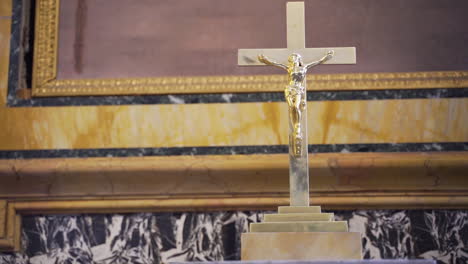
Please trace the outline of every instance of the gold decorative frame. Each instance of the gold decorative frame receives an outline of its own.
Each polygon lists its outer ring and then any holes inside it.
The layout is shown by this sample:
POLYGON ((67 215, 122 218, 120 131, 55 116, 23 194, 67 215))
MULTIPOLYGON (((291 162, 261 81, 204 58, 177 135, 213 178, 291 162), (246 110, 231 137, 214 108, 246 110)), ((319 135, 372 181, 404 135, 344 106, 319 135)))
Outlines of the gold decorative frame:
MULTIPOLYGON (((286 78, 282 75, 228 76, 194 77, 168 77, 146 78, 100 79, 56 80, 57 72, 58 30, 60 0, 37 0, 33 78, 32 96, 67 96, 100 95, 158 94, 197 93, 219 93, 266 92, 282 91, 286 78)), ((468 87, 468 71, 442 71, 438 72, 379 73, 337 74, 314 75, 309 78, 308 89, 313 90, 369 90, 392 89, 449 88, 468 87)))
MULTIPOLYGON (((29 160, 0 160, 0 174, 2 181, 0 188, 0 250, 9 251, 20 250, 21 216, 31 214, 117 213, 140 212, 238 210, 273 210, 278 206, 288 204, 288 162, 286 154, 267 155, 193 156, 114 158, 37 159, 29 160)), ((468 209, 468 182, 465 177, 468 166, 468 152, 446 152, 442 153, 365 153, 359 154, 327 153, 310 155, 310 166, 312 181, 312 203, 320 205, 325 209, 425 209, 431 208, 468 209)))

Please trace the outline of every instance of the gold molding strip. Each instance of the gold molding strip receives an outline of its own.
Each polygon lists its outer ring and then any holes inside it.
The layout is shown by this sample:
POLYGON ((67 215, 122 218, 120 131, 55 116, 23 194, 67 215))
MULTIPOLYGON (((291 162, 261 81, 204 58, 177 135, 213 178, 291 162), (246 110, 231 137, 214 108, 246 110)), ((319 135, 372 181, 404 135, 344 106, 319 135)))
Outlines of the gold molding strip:
POLYGON ((57 73, 58 32, 59 2, 61 0, 42 0, 37 2, 36 6, 35 33, 34 53, 33 74, 33 87, 41 87, 55 80, 57 73))
MULTIPOLYGON (((217 196, 212 198, 184 198, 166 199, 162 198, 148 199, 130 199, 126 200, 118 199, 90 200, 66 200, 36 201, 19 201, 10 203, 14 208, 15 212, 22 215, 41 214, 66 214, 89 213, 124 213, 147 212, 181 212, 204 211, 231 210, 273 210, 280 206, 289 205, 289 197, 277 198, 279 197, 247 197, 227 198, 219 199, 217 196)), ((377 193, 370 196, 355 196, 351 194, 346 196, 322 197, 316 197, 312 196, 314 205, 319 205, 328 210, 351 209, 355 209, 358 204, 360 209, 401 209, 414 208, 418 209, 439 207, 444 208, 463 209, 468 208, 468 193, 445 193, 438 195, 410 194, 396 193, 392 195, 387 195, 383 193, 377 193)))
MULTIPOLYGON (((289 194, 271 194, 267 195, 252 193, 248 195, 208 195, 202 196, 198 195, 192 196, 188 195, 158 196, 145 195, 135 196, 116 195, 112 196, 81 196, 59 197, 28 197, 11 199, 9 205, 16 203, 23 203, 21 210, 21 215, 50 214, 57 214, 96 213, 127 213, 150 212, 203 211, 236 210, 273 210, 280 206, 285 206, 289 204, 289 194), (62 206, 68 202, 67 208, 62 206)), ((467 192, 463 190, 429 191, 391 191, 384 190, 371 192, 315 192, 311 194, 311 205, 319 205, 328 210, 356 210, 379 209, 463 209, 468 208, 467 192)))
MULTIPOLYGON (((254 92, 275 92, 282 91, 286 82, 286 77, 282 75, 228 76, 167 77, 145 78, 134 78, 61 80, 57 79, 59 7, 60 0, 42 0, 38 2, 36 13, 36 24, 32 96, 72 96, 95 95, 165 94, 194 93, 231 93, 254 92)), ((468 86, 468 71, 441 71, 437 72, 380 73, 330 74, 310 76, 308 86, 310 90, 362 90, 440 88, 460 88, 468 86)))
POLYGON ((6 222, 7 207, 7 203, 6 200, 0 200, 0 239, 4 237, 5 236, 6 222))
MULTIPOLYGON (((201 77, 172 77, 121 79, 106 79, 52 80, 39 87, 33 89, 33 96, 66 96, 89 95, 115 95, 138 94, 159 94, 200 93, 216 93, 269 92, 279 92, 283 90, 286 79, 283 75, 259 75, 255 76, 223 76, 201 77)), ((317 75, 310 76, 308 83, 309 90, 319 91, 330 90, 369 90, 392 89, 453 88, 462 88, 468 86, 468 72, 425 72, 403 73, 381 73, 339 74, 317 75)))
MULTIPOLYGON (((110 199, 114 198, 137 199, 147 198, 156 199, 218 199, 222 200, 231 198, 248 199, 267 197, 275 197, 282 200, 288 197, 288 161, 286 153, 273 155, 185 156, 113 158, 34 159, 30 160, 0 160, 0 174, 2 178, 0 189, 0 197, 7 199, 72 199, 76 200, 89 199, 110 199)), ((468 183, 465 178, 468 167, 468 152, 446 152, 444 153, 359 153, 355 154, 335 153, 314 154, 310 156, 311 189, 315 199, 325 199, 325 197, 346 197, 350 196, 363 197, 389 197, 401 194, 405 196, 450 196, 462 192, 468 193, 468 183)), ((360 201, 354 205, 359 209, 360 201)))
POLYGON ((10 19, 12 15, 12 0, 4 0, 0 2, 0 17, 3 17, 1 19, 6 18, 10 19))
POLYGON ((7 206, 6 218, 4 220, 5 224, 5 236, 0 238, 0 251, 19 251, 20 247, 21 238, 20 234, 21 228, 21 216, 17 212, 15 208, 13 203, 8 203, 7 206))

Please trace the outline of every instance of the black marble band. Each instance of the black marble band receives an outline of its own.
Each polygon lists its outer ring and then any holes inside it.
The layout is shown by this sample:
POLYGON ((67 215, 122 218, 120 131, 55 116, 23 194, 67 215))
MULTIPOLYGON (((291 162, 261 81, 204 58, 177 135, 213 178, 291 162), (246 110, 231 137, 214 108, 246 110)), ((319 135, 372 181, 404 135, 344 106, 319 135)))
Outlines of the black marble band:
POLYGON ((20 78, 20 65, 22 65, 24 59, 20 51, 23 49, 21 43, 22 27, 23 5, 23 1, 19 0, 13 0, 12 19, 10 39, 10 55, 9 62, 8 83, 7 100, 7 104, 12 106, 15 105, 18 100, 16 97, 16 93, 20 86, 19 82, 20 78))
MULTIPOLYGON (((155 156, 203 155, 239 155, 262 154, 279 154, 288 152, 288 145, 265 145, 263 146, 235 146, 213 147, 182 147, 160 148, 117 148, 95 149, 59 149, 29 150, 20 150, 0 151, 0 159, 22 159, 45 158, 76 158, 99 157, 132 157, 155 156)), ((308 149, 310 153, 335 153, 339 152, 343 153, 368 152, 426 152, 449 151, 468 151, 468 142, 446 142, 444 143, 411 143, 391 144, 387 143, 379 144, 326 144, 309 145, 308 149)))
MULTIPOLYGON (((274 92, 270 93, 249 93, 227 94, 194 94, 172 95, 155 95, 133 96, 95 96, 61 97, 37 98, 23 100, 10 96, 7 104, 11 107, 29 107, 52 106, 81 106, 104 105, 131 105, 154 104, 187 104, 210 103, 236 103, 259 102, 279 102, 284 101, 284 94, 281 92, 274 92)), ((307 98, 308 101, 328 101, 351 100, 377 100, 400 99, 419 99, 442 98, 459 98, 468 97, 468 88, 460 88, 456 89, 424 89, 402 90, 383 90, 361 91, 335 91, 331 92, 317 91, 308 91, 307 98)))

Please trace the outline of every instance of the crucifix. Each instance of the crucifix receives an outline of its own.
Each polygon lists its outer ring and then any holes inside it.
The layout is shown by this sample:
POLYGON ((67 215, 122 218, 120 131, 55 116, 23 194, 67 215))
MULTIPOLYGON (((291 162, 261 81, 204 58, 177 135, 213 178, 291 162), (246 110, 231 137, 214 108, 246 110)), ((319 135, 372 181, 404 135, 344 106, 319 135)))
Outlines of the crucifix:
POLYGON ((306 74, 308 69, 319 64, 356 64, 356 49, 352 47, 305 48, 305 39, 304 2, 287 2, 287 49, 240 49, 238 52, 238 62, 239 66, 268 65, 278 67, 287 71, 288 75, 288 83, 284 91, 289 113, 289 157, 290 204, 292 206, 309 206, 309 186, 308 163, 307 122, 306 74))

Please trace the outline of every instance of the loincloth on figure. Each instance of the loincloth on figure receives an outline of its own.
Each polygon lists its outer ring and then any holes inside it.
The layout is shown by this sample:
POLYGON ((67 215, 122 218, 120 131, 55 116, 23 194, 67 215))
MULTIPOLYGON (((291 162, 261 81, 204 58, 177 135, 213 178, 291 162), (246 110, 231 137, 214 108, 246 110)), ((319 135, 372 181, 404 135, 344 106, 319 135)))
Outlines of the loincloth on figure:
POLYGON ((288 85, 285 90, 285 97, 295 103, 292 104, 296 104, 298 99, 299 99, 300 102, 301 100, 305 94, 305 90, 302 86, 298 85, 293 86, 289 85, 288 85))

